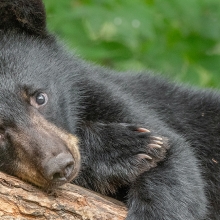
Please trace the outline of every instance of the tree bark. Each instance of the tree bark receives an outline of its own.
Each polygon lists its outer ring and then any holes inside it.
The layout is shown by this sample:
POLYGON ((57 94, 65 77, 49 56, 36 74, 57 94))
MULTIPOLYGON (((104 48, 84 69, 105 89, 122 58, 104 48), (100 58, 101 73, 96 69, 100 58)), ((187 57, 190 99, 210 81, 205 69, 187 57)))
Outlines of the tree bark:
POLYGON ((60 220, 58 219, 67 220, 122 220, 126 218, 127 211, 123 203, 101 195, 78 186, 71 184, 65 184, 64 186, 60 187, 52 194, 48 194, 45 192, 14 177, 1 173, 0 174, 0 220, 23 220, 27 219, 52 220, 60 220))

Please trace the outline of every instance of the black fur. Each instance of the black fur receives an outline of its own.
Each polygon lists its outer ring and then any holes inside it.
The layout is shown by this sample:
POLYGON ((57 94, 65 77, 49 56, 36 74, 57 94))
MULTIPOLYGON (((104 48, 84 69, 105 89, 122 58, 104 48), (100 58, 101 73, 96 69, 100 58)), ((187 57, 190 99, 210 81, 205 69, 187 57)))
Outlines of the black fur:
MULTIPOLYGON (((116 73, 107 69, 91 65, 67 53, 53 37, 34 31, 31 37, 19 22, 17 27, 4 25, 0 37, 0 84, 0 119, 5 122, 1 124, 5 130, 9 126, 20 124, 26 126, 25 121, 27 121, 29 105, 20 100, 18 91, 28 87, 30 95, 40 90, 48 94, 49 101, 39 112, 49 121, 71 133, 79 137, 82 162, 79 176, 72 182, 88 188, 117 198, 126 201, 129 209, 127 220, 209 220, 220 220, 220 93, 216 91, 195 89, 184 86, 176 85, 158 77, 153 76, 149 73, 134 75, 130 73, 116 73), (147 171, 137 169, 139 161, 135 156, 147 151, 145 147, 152 136, 167 137, 170 148, 164 161, 159 162, 158 166, 147 171), (131 128, 136 126, 148 128, 152 132, 142 136, 131 128)), ((13 148, 1 147, 0 169, 13 175, 13 170, 10 165, 16 156, 13 152, 13 148)), ((43 26, 39 30, 45 30, 43 26)))
POLYGON ((41 1, 37 0, 1 0, 0 3, 0 29, 2 29, 6 30, 10 28, 23 30, 27 33, 32 34, 39 34, 44 35, 46 32, 46 18, 45 14, 44 7, 41 1))

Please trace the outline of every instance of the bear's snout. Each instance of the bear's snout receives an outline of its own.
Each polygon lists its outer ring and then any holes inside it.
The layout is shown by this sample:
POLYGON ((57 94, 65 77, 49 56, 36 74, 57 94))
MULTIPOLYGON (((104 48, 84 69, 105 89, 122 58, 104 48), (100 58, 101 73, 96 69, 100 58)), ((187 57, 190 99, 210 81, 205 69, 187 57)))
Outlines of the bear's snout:
MULTIPOLYGON (((57 187, 74 179, 77 175, 80 169, 81 162, 79 149, 78 146, 78 138, 53 124, 45 119, 44 117, 35 111, 31 115, 30 120, 27 124, 27 126, 18 126, 14 128, 8 128, 8 137, 6 141, 5 141, 8 146, 7 149, 13 149, 14 153, 14 167, 11 171, 10 174, 17 176, 42 188, 48 189, 57 187)), ((5 171, 7 168, 7 163, 6 165, 5 171)))

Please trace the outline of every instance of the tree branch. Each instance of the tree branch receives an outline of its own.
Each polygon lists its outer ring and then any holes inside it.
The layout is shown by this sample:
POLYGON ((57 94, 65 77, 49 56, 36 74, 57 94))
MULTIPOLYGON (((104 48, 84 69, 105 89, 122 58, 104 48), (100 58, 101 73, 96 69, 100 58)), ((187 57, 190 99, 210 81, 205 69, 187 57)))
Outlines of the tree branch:
POLYGON ((0 219, 4 220, 8 219, 13 220, 37 219, 42 220, 50 219, 51 220, 88 220, 124 220, 126 215, 127 211, 123 203, 101 195, 78 186, 71 184, 66 184, 55 191, 55 193, 49 195, 41 190, 18 179, 0 172, 0 219))

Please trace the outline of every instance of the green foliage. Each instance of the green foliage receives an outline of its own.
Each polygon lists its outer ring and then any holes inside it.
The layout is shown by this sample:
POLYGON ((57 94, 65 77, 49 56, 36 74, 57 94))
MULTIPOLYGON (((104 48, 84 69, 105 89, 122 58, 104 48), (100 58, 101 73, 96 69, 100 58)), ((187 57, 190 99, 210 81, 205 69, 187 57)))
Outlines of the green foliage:
POLYGON ((119 70, 138 70, 148 69, 167 74, 174 77, 180 81, 185 81, 202 86, 211 87, 220 87, 220 0, 171 0, 167 1, 161 0, 75 0, 44 0, 48 15, 49 29, 57 33, 70 47, 75 49, 82 57, 119 70))

